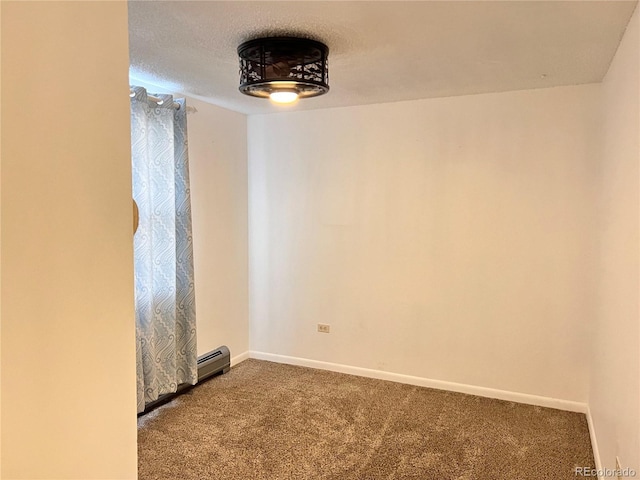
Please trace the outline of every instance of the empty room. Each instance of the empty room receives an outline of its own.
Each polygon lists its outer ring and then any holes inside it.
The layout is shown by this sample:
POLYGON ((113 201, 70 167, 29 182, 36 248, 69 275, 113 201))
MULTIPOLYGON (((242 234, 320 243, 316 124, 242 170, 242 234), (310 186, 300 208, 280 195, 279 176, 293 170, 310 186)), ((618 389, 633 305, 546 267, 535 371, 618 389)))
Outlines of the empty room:
POLYGON ((496 480, 640 477, 640 13, 636 1, 173 1, 27 2, 1 1, 0 479, 59 479, 309 479, 362 480, 395 479, 496 480))

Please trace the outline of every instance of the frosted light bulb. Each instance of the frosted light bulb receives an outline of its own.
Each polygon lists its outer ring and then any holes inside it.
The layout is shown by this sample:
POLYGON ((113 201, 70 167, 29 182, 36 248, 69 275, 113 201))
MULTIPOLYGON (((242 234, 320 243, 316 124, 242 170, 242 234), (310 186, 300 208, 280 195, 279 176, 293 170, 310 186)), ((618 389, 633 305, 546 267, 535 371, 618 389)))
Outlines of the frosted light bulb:
POLYGON ((278 103, 283 103, 283 104, 295 102, 298 98, 298 94, 294 91, 275 91, 271 92, 269 96, 272 101, 278 103))

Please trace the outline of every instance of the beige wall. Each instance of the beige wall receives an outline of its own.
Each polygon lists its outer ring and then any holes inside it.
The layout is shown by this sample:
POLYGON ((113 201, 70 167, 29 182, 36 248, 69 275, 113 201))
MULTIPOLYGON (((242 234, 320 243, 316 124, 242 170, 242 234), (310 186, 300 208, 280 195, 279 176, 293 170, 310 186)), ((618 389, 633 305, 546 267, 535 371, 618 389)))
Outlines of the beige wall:
MULTIPOLYGON (((2 244, 1 240, 2 238, 1 227, 0 230, 0 480, 2 477, 2 398, 2 348, 1 349, 2 342, 2 338, 1 334, 2 330, 2 297, 1 293, 2 289, 1 287, 2 281, 2 244)), ((0 200, 2 195, 2 183, 1 179, 2 177, 1 173, 2 169, 2 134, 1 136, 2 128, 1 116, 2 106, 2 77, 1 52, 0 55, 0 200)), ((2 9, 0 6, 0 53, 2 50, 2 37, 1 33, 2 17, 2 9)), ((0 204, 0 227, 1 225, 1 220, 2 216, 1 211, 1 201, 0 204)))
POLYGON ((187 98, 188 105, 194 106, 199 111, 188 116, 188 132, 194 244, 194 263, 196 287, 196 313, 198 332, 198 355, 203 354, 225 343, 230 349, 232 357, 247 353, 249 340, 248 323, 248 300, 247 149, 247 131, 246 116, 195 99, 187 98))
POLYGON ((131 183, 128 84, 127 6, 125 2, 2 2, 2 216, 2 479, 136 479, 135 358, 131 213, 131 183))
POLYGON ((640 353, 639 271, 640 237, 639 233, 640 209, 640 136, 639 13, 637 8, 603 84, 604 116, 604 133, 601 192, 601 261, 598 272, 600 303, 594 329, 594 341, 590 353, 593 361, 591 388, 589 402, 597 437, 599 453, 604 467, 615 468, 615 456, 619 456, 623 467, 633 467, 640 473, 640 353))
POLYGON ((598 128, 599 85, 579 86, 249 117, 250 350, 279 354, 579 402, 587 401, 588 327, 593 318, 594 194, 599 157, 598 128), (316 333, 317 322, 332 324, 330 335, 316 333))

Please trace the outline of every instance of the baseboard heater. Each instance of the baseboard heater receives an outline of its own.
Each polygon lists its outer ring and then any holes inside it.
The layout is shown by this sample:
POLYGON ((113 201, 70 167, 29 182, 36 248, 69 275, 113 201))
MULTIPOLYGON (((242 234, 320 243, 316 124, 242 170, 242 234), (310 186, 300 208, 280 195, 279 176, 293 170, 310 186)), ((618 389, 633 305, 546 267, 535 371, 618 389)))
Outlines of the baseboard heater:
POLYGON ((222 346, 197 358, 198 380, 196 385, 184 384, 179 385, 176 392, 163 395, 156 400, 146 405, 144 411, 137 415, 140 416, 150 412, 152 410, 172 400, 172 399, 185 392, 202 382, 216 375, 227 373, 230 369, 230 352, 227 346, 222 346))

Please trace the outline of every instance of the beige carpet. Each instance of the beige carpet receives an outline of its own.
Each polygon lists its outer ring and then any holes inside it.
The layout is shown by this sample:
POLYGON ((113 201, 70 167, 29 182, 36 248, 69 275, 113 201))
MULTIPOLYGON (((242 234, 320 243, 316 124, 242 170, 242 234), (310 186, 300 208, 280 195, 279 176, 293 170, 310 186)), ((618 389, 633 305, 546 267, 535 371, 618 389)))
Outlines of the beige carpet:
POLYGON ((575 480, 574 467, 594 467, 585 415, 323 371, 248 359, 226 374, 205 382, 167 405, 139 419, 139 480, 227 480, 329 479, 514 480, 575 480))

